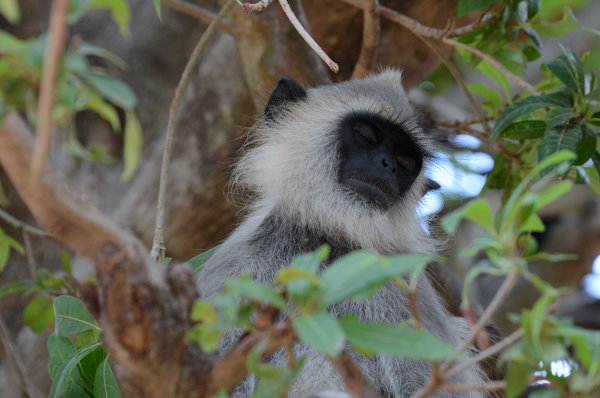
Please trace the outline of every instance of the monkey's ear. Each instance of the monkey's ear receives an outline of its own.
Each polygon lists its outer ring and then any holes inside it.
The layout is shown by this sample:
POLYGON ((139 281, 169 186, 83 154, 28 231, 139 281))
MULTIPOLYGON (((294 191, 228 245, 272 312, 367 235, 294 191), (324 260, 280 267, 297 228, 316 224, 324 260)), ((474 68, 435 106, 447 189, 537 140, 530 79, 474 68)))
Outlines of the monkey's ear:
POLYGON ((291 102, 297 102, 303 100, 307 97, 307 92, 301 85, 291 78, 286 76, 282 76, 279 81, 276 87, 272 93, 268 101, 264 111, 265 120, 274 120, 278 109, 279 109, 291 102))

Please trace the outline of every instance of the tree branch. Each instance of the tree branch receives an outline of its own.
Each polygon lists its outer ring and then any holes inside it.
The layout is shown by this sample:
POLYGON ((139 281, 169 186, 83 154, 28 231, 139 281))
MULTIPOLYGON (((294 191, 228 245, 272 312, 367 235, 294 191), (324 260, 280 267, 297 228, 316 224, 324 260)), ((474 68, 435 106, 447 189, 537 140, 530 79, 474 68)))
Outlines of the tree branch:
POLYGON ((380 22, 377 10, 379 4, 379 0, 368 0, 364 2, 363 23, 363 28, 362 45, 359 57, 352 74, 352 78, 361 78, 371 71, 373 64, 375 54, 379 40, 380 34, 380 22))
MULTIPOLYGON (((439 39, 443 37, 455 37, 465 35, 479 28, 482 24, 481 19, 471 24, 450 30, 444 29, 439 29, 426 26, 417 21, 387 7, 381 5, 376 8, 380 16, 397 23, 409 29, 410 31, 423 36, 435 39, 439 39)), ((341 0, 343 2, 358 8, 364 9, 364 0, 341 0)))
POLYGON ((150 256, 157 261, 162 260, 165 256, 166 249, 163 235, 165 219, 165 212, 166 192, 168 181, 171 150, 179 104, 185 90, 194 67, 199 57, 215 30, 219 22, 225 15, 228 9, 234 4, 234 0, 228 0, 204 32, 192 53, 185 67, 175 92, 173 100, 171 104, 166 135, 160 176, 159 191, 156 219, 154 237, 150 256))
POLYGON ((52 235, 48 234, 47 232, 43 230, 25 223, 19 220, 4 210, 0 208, 0 217, 10 225, 15 228, 20 229, 32 235, 38 236, 43 238, 54 239, 52 235))
MULTIPOLYGON (((306 30, 300 22, 286 0, 278 0, 282 9, 293 26, 303 39, 333 72, 337 73, 339 70, 339 66, 327 55, 306 30)), ((262 0, 255 4, 244 3, 243 8, 245 12, 260 12, 267 8, 271 4, 273 0, 262 0)))
MULTIPOLYGON (((520 87, 535 95, 541 95, 542 93, 524 80, 510 72, 499 62, 492 57, 473 47, 450 38, 466 34, 480 26, 481 22, 477 21, 476 23, 463 28, 459 28, 448 31, 445 29, 437 29, 425 26, 415 20, 386 7, 380 6, 378 10, 381 16, 386 18, 406 28, 416 35, 437 40, 445 44, 463 49, 478 56, 486 61, 503 73, 507 78, 520 87)), ((365 3, 361 0, 340 0, 356 7, 363 8, 365 3)))
POLYGON ((364 376, 348 352, 344 350, 338 359, 327 358, 339 374, 354 397, 359 398, 376 398, 380 396, 377 393, 369 384, 365 379, 364 376))
POLYGON ((50 136, 52 129, 52 112, 54 104, 54 93, 60 65, 61 61, 61 56, 66 38, 67 24, 67 15, 69 0, 55 0, 52 9, 49 30, 49 36, 48 45, 44 59, 44 63, 38 103, 38 113, 39 117, 38 132, 36 143, 31 161, 31 177, 34 181, 38 181, 42 176, 47 160, 50 142, 50 136))

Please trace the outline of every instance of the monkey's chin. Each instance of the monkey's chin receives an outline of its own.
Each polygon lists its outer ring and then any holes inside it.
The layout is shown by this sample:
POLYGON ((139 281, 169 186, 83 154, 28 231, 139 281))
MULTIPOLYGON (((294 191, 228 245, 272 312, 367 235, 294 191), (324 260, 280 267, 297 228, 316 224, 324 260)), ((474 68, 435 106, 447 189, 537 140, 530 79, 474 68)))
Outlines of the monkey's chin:
POLYGON ((347 178, 344 185, 363 202, 372 207, 382 211, 388 210, 394 202, 394 196, 391 189, 384 184, 379 182, 372 182, 354 178, 347 178))

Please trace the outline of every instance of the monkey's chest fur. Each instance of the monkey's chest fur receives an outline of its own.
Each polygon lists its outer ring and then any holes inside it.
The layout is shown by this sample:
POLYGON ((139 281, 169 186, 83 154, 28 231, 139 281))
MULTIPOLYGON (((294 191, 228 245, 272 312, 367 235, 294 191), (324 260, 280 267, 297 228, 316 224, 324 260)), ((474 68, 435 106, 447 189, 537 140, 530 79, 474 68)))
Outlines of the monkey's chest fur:
MULTIPOLYGON (((272 213, 259 222, 248 222, 240 227, 222 246, 208 262, 198 277, 200 292, 204 298, 211 298, 226 280, 249 272, 256 281, 270 283, 280 269, 289 264, 294 256, 314 250, 325 244, 330 244, 331 251, 328 261, 332 261, 358 248, 338 237, 332 238, 297 222, 283 221, 280 216, 272 213)), ((367 379, 382 397, 409 397, 426 382, 430 369, 430 363, 383 355, 378 355, 371 359, 354 353, 355 361, 367 379)), ((408 300, 400 289, 390 284, 386 286, 373 298, 366 300, 341 302, 331 306, 329 310, 333 315, 354 314, 358 319, 395 324, 411 318, 408 300)), ((325 358, 302 344, 297 344, 296 353, 307 358, 302 372, 290 391, 289 396, 298 398, 316 396, 322 391, 344 391, 344 384, 325 358)), ((461 336, 456 334, 457 324, 444 309, 427 278, 423 276, 418 284, 419 301, 418 306, 425 327, 431 332, 441 337, 456 346, 461 336)), ((249 378, 236 391, 236 396, 249 396, 254 388, 254 378, 249 378)), ((223 353, 230 348, 240 335, 239 330, 226 335, 221 344, 223 353)), ((454 382, 475 383, 479 380, 475 373, 458 375, 454 382)), ((286 353, 277 352, 269 359, 274 365, 286 366, 286 353)), ((448 392, 438 392, 437 397, 481 397, 480 393, 456 395, 448 392)))

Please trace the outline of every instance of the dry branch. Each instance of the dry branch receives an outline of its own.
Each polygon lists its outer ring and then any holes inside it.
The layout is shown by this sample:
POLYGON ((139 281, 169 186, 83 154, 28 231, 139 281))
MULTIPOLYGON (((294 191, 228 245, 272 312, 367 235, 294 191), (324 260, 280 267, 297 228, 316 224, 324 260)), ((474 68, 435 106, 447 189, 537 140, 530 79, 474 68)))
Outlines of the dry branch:
MULTIPOLYGON (((290 22, 303 39, 333 72, 337 73, 339 70, 339 66, 327 55, 306 30, 297 17, 287 1, 288 0, 278 0, 282 9, 288 18, 290 22)), ((267 8, 271 4, 273 0, 262 0, 255 4, 247 3, 242 4, 245 12, 260 12, 267 8)))
POLYGON ((44 170, 48 155, 52 125, 52 112, 54 104, 54 97, 56 82, 61 60, 61 56, 66 38, 67 24, 67 15, 69 0, 55 0, 53 4, 49 29, 49 41, 45 56, 38 103, 38 113, 39 117, 38 134, 35 147, 31 161, 31 178, 36 181, 40 179, 44 170))
POLYGON ((290 21, 295 28, 301 36, 306 42, 317 54, 328 66, 333 72, 337 73, 339 70, 339 65, 329 58, 329 57, 321 48, 305 29, 300 22, 286 0, 278 0, 283 10, 290 21))
POLYGON ((379 0, 367 0, 364 5, 363 20, 363 28, 362 45, 358 60, 352 74, 352 78, 361 78, 371 71, 373 64, 376 50, 378 45, 380 34, 380 23, 377 9, 379 5, 379 0))
POLYGON ((368 384, 360 370, 356 365, 350 354, 345 349, 338 359, 329 359, 330 362, 336 370, 348 388, 353 394, 354 397, 359 398, 377 398, 379 396, 372 387, 368 384))
MULTIPOLYGON (((437 39, 444 37, 455 37, 467 34, 473 31, 481 26, 481 21, 477 21, 471 24, 450 30, 446 29, 439 29, 426 26, 411 18, 385 6, 380 6, 376 7, 380 16, 402 25, 411 31, 422 36, 437 39)), ((364 9, 364 0, 340 0, 346 3, 358 8, 364 9)))
POLYGON ((180 101, 186 88, 193 69, 200 55, 208 42, 209 39, 215 31, 218 23, 223 18, 230 7, 234 4, 235 0, 229 0, 218 13, 204 32, 194 49, 185 67, 175 92, 173 100, 171 104, 161 168, 155 230, 150 256, 157 261, 162 260, 165 256, 164 230, 165 216, 166 192, 168 181, 171 150, 172 142, 175 130, 175 124, 180 101))
POLYGON ((256 3, 252 4, 253 3, 244 3, 242 6, 244 11, 248 13, 253 12, 260 12, 267 8, 273 1, 274 0, 261 0, 256 3))

